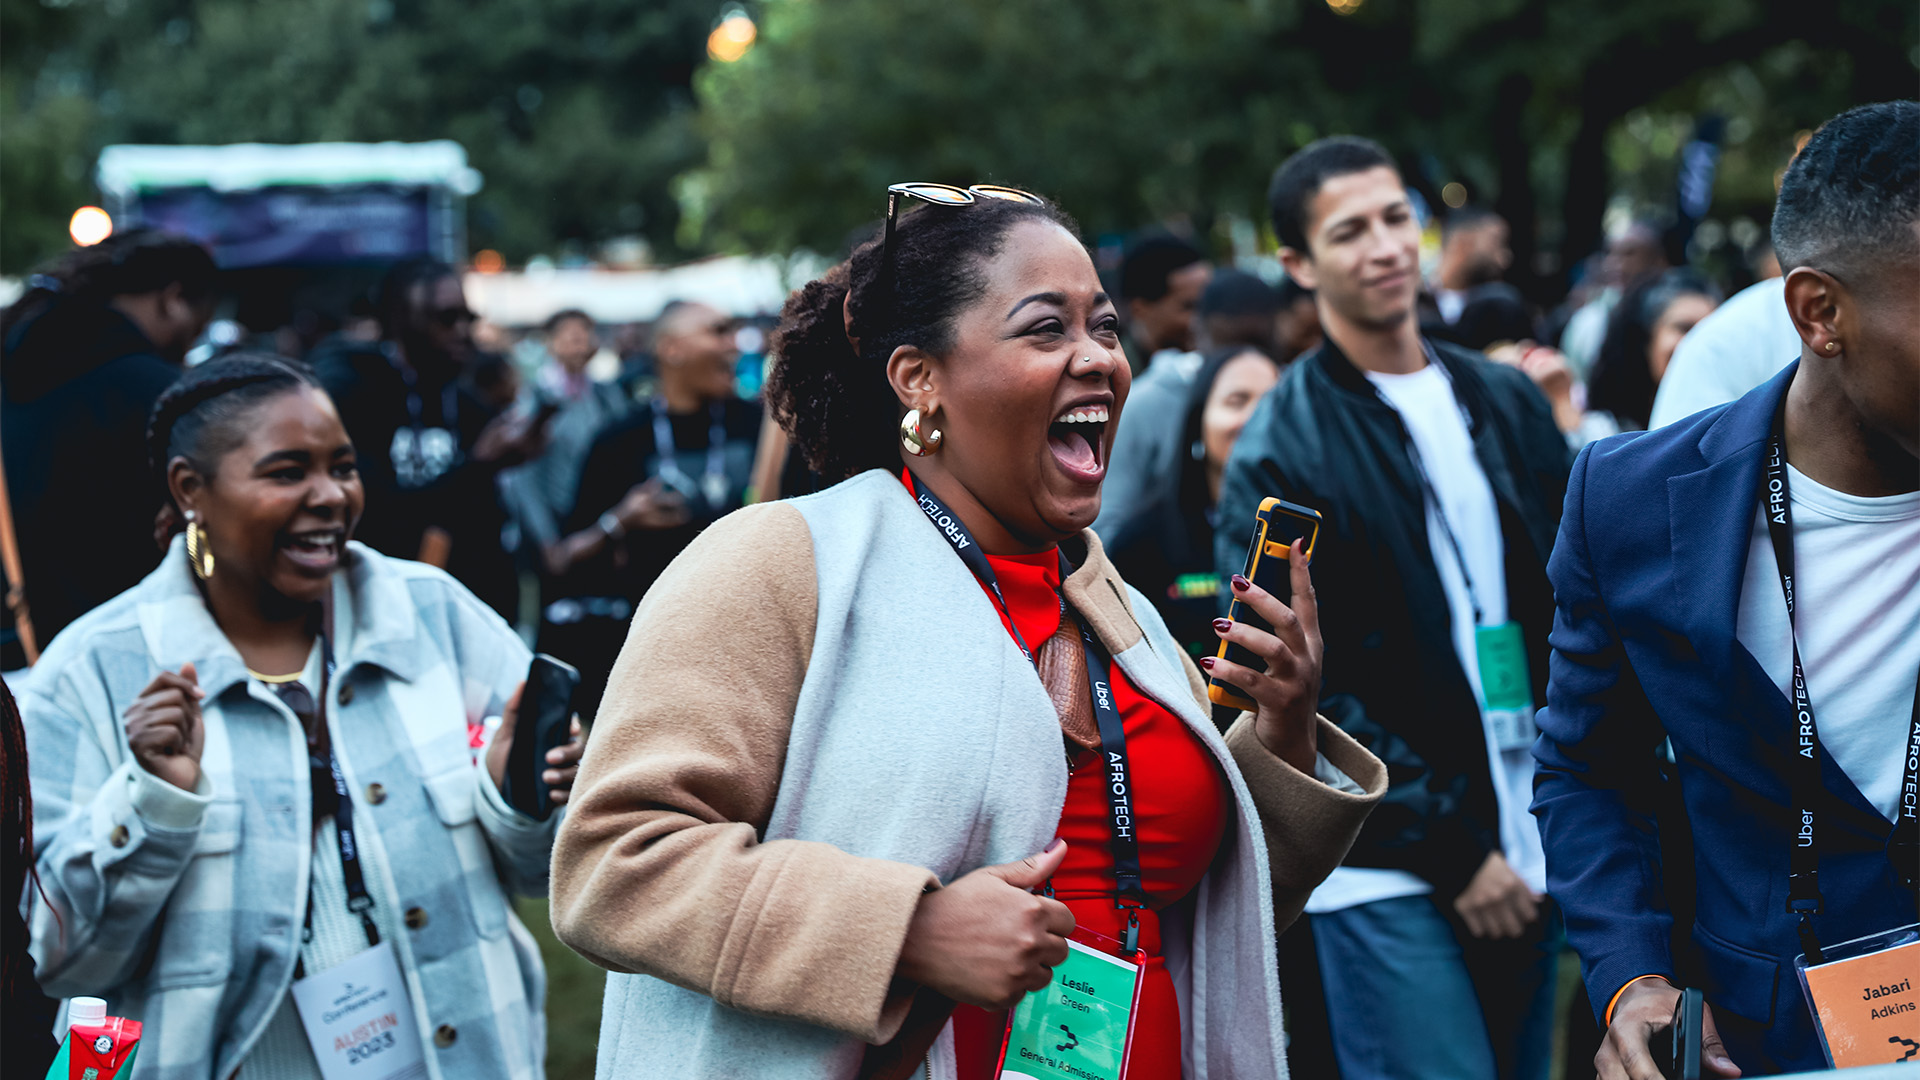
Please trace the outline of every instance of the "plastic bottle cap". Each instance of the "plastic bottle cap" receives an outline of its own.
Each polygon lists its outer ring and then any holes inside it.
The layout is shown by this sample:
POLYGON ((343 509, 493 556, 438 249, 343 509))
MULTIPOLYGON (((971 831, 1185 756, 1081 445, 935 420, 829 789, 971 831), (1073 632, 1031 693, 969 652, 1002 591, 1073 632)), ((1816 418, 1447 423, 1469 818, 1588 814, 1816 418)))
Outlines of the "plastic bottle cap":
POLYGON ((102 1024, 106 1017, 106 1002, 102 999, 94 997, 77 997, 69 1000, 68 1026, 92 1026, 102 1024))

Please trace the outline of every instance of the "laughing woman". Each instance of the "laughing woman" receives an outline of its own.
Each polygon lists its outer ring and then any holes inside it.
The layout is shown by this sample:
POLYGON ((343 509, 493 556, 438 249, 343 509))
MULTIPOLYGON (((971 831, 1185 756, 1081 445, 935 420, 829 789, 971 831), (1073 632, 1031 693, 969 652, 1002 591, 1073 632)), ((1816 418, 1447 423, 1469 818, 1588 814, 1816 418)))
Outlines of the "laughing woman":
MULTIPOLYGON (((554 860, 554 921, 563 940, 610 969, 598 1052, 600 1077, 984 1077, 995 1074, 1008 1010, 1068 957, 1068 934, 1141 963, 1129 1075, 1135 1080, 1266 1080, 1285 1074, 1273 937, 1345 851, 1384 783, 1380 763, 1314 713, 1321 653, 1305 568, 1297 571, 1298 617, 1258 590, 1241 592, 1283 629, 1279 637, 1231 624, 1223 631, 1267 660, 1268 672, 1215 668, 1260 701, 1223 739, 1208 720, 1200 677, 1148 604, 1113 573, 1092 533, 1106 455, 1130 385, 1113 307, 1070 223, 1054 208, 1022 192, 915 185, 897 193, 939 201, 888 221, 886 235, 790 299, 780 331, 772 407, 814 469, 842 482, 817 495, 749 508, 716 523, 670 567, 642 604, 612 678, 554 860)), ((1077 1019, 1053 1044, 1107 1042, 1077 1019)))
MULTIPOLYGON (((193 369, 159 399, 150 428, 151 455, 187 528, 149 578, 63 630, 34 669, 21 703, 30 749, 40 891, 29 891, 32 952, 48 993, 106 997, 110 1012, 144 1021, 140 1080, 320 1078, 319 1052, 424 1066, 423 1077, 536 1078, 544 1073, 543 968, 508 895, 544 893, 554 820, 539 822, 510 808, 498 794, 528 651, 506 625, 447 575, 349 542, 364 503, 352 447, 331 401, 307 373, 275 358, 231 357, 193 369), (365 1011, 333 1001, 349 981, 381 998, 365 1011), (332 1004, 296 1000, 317 991, 332 1004)), ((578 749, 558 749, 551 774, 563 802, 578 749)))

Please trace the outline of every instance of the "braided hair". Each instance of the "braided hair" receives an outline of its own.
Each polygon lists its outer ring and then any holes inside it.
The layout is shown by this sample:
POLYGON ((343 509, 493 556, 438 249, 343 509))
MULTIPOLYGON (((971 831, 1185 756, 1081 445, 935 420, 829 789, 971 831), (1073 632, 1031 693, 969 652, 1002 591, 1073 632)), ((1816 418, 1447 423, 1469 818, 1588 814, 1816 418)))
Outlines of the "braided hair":
POLYGON ((897 222, 891 253, 884 261, 878 238, 861 245, 844 263, 789 296, 771 343, 776 362, 765 390, 774 418, 788 431, 810 467, 831 483, 871 468, 896 468, 900 462, 896 426, 903 412, 886 374, 886 363, 898 346, 911 345, 939 356, 951 349, 956 316, 982 296, 988 282, 984 263, 1001 252, 1008 231, 1021 222, 1034 221, 1056 224, 1078 237, 1074 222, 1051 204, 982 199, 966 206, 927 205, 905 211, 897 222))
POLYGON ((106 304, 117 296, 148 294, 178 283, 184 299, 196 303, 211 296, 217 283, 217 266, 205 247, 192 240, 143 227, 118 233, 95 245, 73 251, 28 277, 28 289, 0 316, 0 336, 4 336, 6 351, 10 354, 25 334, 17 333, 63 298, 106 304))
POLYGON ((170 461, 183 457, 204 477, 212 478, 215 462, 244 441, 247 419, 256 407, 283 394, 304 389, 320 390, 320 384, 305 366, 269 353, 239 351, 190 369, 161 395, 153 409, 147 432, 149 461, 165 487, 170 461))

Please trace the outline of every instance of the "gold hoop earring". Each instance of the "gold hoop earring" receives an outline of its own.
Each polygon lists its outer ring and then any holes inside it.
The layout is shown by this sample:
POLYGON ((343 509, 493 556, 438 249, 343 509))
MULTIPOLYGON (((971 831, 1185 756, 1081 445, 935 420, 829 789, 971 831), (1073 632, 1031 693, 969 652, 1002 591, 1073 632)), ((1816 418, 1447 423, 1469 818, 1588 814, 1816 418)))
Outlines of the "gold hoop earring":
POLYGON ((215 560, 203 530, 194 515, 190 514, 185 532, 185 546, 190 566, 196 577, 203 581, 210 579, 214 572, 215 560))
POLYGON ((925 457, 939 450, 943 432, 936 428, 931 428, 923 433, 921 429, 922 416, 921 409, 910 409, 900 422, 901 444, 910 455, 925 457))

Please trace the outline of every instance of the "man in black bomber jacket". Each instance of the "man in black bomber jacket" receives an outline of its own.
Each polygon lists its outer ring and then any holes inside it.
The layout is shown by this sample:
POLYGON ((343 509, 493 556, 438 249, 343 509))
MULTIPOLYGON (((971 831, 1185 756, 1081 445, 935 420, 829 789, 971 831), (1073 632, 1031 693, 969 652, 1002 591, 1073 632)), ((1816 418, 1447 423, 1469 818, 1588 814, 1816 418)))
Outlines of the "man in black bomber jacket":
POLYGON ((1312 566, 1325 643, 1322 711, 1388 764, 1390 786, 1345 862, 1307 905, 1324 980, 1336 1057, 1343 1077, 1545 1077, 1549 1055, 1553 961, 1561 937, 1544 888, 1544 859, 1529 806, 1533 704, 1544 702, 1553 601, 1544 567, 1556 534, 1569 468, 1568 447, 1529 377, 1457 346, 1421 339, 1416 320, 1419 228, 1392 160, 1372 142, 1339 137, 1305 147, 1277 171, 1269 199, 1289 274, 1315 292, 1328 340, 1299 360, 1252 415, 1224 471, 1215 554, 1222 574, 1241 570, 1254 511, 1267 495, 1311 507, 1324 516, 1312 566))

